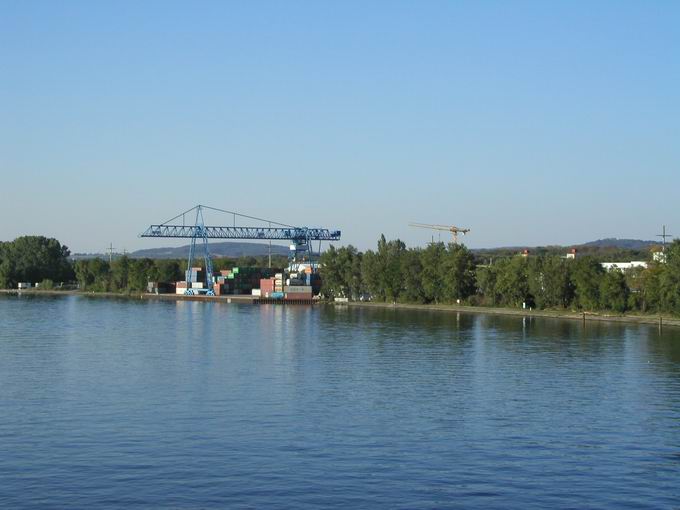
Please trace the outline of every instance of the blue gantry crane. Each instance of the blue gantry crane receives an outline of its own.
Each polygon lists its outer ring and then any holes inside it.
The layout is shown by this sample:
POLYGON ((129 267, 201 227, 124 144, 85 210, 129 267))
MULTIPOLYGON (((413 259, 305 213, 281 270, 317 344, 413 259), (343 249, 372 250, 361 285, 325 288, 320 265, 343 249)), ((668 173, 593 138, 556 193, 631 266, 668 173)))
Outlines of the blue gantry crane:
MULTIPOLYGON (((285 240, 291 242, 290 259, 294 262, 303 262, 305 257, 311 262, 314 254, 312 247, 312 241, 335 241, 340 240, 341 232, 337 230, 294 226, 203 205, 198 205, 160 224, 150 225, 139 237, 170 238, 187 238, 191 240, 188 264, 187 268, 191 268, 196 255, 196 245, 200 242, 203 246, 203 256, 205 264, 206 294, 213 295, 212 286, 213 269, 208 244, 208 239, 275 240, 285 240), (233 226, 213 226, 205 225, 203 210, 208 210, 227 214, 233 216, 233 226), (237 218, 243 218, 267 224, 269 226, 236 226, 237 218), (186 225, 186 217, 194 218, 193 224, 186 225), (182 223, 175 222, 182 217, 182 223)), ((188 289, 187 293, 192 293, 192 289, 188 289)))

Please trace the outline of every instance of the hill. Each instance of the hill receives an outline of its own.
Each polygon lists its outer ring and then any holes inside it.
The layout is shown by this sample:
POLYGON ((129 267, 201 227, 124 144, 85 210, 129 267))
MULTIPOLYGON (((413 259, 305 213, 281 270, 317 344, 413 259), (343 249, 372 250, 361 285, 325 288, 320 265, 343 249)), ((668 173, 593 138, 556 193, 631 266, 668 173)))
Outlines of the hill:
POLYGON ((529 250, 532 255, 543 255, 564 256, 571 248, 577 248, 579 255, 590 255, 603 262, 610 262, 614 261, 625 262, 635 260, 647 260, 650 256, 650 248, 659 245, 659 242, 631 239, 606 238, 577 245, 565 246, 528 246, 504 247, 485 249, 472 249, 473 253, 482 261, 491 260, 495 258, 513 256, 524 250, 529 250))
MULTIPOLYGON (((209 247, 212 257, 224 257, 235 258, 251 256, 254 257, 265 256, 269 254, 269 245, 249 242, 235 242, 210 242, 209 247)), ((189 257, 190 244, 178 247, 162 247, 139 250, 126 254, 132 258, 169 259, 184 259, 189 257)), ((82 259, 99 258, 108 259, 109 254, 95 253, 74 253, 70 257, 75 260, 82 259)), ((286 246, 272 244, 271 249, 272 255, 288 256, 288 247, 286 246)), ((202 246, 197 246, 197 254, 202 258, 202 246)), ((114 253, 113 257, 116 258, 121 255, 118 253, 114 253)))
POLYGON ((579 245, 582 247, 613 248, 633 250, 642 250, 660 244, 656 241, 649 241, 634 239, 605 238, 600 240, 592 241, 579 245))
MULTIPOLYGON (((225 257, 236 258, 244 256, 255 256, 253 257, 268 255, 269 251, 269 245, 256 243, 244 242, 221 242, 215 243, 211 242, 209 245, 210 252, 213 257, 225 257)), ((180 247, 170 247, 152 248, 135 251, 129 254, 130 257, 135 258, 170 259, 180 259, 189 257, 190 245, 185 245, 180 247)), ((289 249, 285 246, 272 244, 271 249, 272 255, 280 255, 287 256, 289 249)), ((202 245, 199 252, 202 253, 202 245)))

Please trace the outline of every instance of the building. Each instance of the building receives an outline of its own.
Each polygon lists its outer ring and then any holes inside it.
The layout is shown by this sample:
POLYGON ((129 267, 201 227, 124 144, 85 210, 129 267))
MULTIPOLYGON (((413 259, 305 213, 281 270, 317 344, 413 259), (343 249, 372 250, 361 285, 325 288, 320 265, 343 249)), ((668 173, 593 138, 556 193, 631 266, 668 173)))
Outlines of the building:
POLYGON ((636 268, 648 268, 648 263, 644 261, 632 261, 630 262, 605 262, 600 265, 607 271, 617 270, 624 272, 631 269, 636 268))
POLYGON ((666 263, 667 259, 666 257, 666 253, 663 251, 656 251, 652 253, 653 260, 656 262, 661 263, 666 263))
POLYGON ((577 250, 576 248, 572 248, 565 256, 564 258, 569 259, 575 259, 577 256, 577 250))

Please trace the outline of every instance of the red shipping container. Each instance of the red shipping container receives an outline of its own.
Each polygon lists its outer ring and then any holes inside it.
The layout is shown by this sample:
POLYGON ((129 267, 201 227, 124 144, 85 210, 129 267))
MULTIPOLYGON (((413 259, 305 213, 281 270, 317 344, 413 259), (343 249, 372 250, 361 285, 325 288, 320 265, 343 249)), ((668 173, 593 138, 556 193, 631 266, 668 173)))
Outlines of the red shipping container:
POLYGON ((261 279, 260 282, 260 288, 263 292, 267 291, 269 292, 273 292, 274 290, 274 280, 270 279, 261 279))
POLYGON ((310 293, 286 293, 285 298, 285 299, 290 300, 311 300, 312 296, 310 293))

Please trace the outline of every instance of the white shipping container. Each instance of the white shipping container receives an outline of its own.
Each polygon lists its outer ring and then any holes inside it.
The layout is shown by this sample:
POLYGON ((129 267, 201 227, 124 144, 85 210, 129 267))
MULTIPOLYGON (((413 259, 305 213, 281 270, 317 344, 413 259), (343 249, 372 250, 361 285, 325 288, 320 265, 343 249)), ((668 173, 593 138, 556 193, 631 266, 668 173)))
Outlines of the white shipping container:
POLYGON ((178 287, 176 289, 176 294, 179 295, 183 295, 187 289, 186 288, 182 288, 178 287))
POLYGON ((202 282, 192 282, 191 284, 192 288, 197 289, 203 289, 204 287, 204 283, 202 282))
POLYGON ((252 289, 252 295, 254 296, 261 297, 261 289, 252 289))

